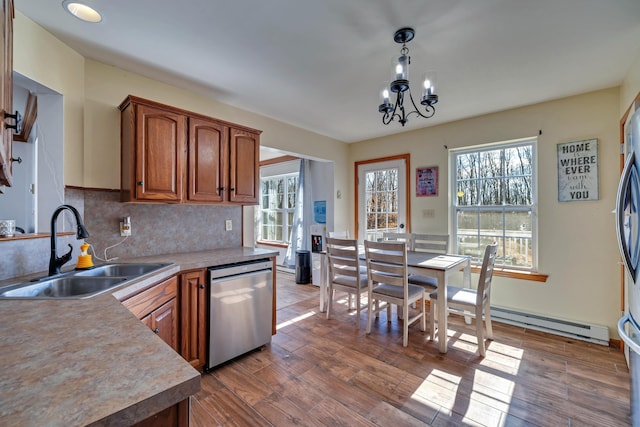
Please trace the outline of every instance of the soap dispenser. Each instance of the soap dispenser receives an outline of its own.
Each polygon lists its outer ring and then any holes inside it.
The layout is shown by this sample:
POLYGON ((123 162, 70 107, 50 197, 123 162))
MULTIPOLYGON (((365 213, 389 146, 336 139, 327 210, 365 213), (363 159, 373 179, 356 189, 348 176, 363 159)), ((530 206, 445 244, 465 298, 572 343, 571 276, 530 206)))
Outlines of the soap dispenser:
POLYGON ((88 252, 89 244, 85 242, 80 247, 82 253, 78 256, 78 260, 76 265, 76 269, 89 269, 95 267, 92 260, 92 256, 88 252))

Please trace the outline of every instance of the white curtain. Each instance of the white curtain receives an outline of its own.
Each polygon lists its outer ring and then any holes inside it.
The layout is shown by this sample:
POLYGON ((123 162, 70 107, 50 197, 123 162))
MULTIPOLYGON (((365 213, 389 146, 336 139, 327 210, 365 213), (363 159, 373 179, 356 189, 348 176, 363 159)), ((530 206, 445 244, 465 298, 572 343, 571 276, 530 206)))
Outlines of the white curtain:
POLYGON ((290 241, 285 257, 282 264, 290 268, 295 268, 296 255, 296 251, 301 250, 310 250, 310 226, 312 222, 312 203, 311 186, 307 179, 310 163, 309 159, 301 159, 298 180, 298 186, 296 194, 296 201, 290 241))

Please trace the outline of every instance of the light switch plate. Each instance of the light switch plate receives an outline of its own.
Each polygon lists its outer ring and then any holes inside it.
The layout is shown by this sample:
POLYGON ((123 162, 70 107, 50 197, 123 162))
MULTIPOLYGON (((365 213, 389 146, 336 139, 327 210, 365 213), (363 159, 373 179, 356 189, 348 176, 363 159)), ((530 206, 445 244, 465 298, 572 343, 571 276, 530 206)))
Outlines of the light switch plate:
POLYGON ((232 220, 225 220, 225 230, 228 231, 232 231, 232 220))

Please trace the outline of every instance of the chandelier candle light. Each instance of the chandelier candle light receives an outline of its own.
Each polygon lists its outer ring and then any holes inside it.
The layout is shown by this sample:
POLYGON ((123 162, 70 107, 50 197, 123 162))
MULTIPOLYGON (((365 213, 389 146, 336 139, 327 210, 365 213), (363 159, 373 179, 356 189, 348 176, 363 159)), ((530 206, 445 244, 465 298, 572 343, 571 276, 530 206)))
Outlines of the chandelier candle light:
POLYGON ((422 97, 420 103, 424 108, 424 113, 419 110, 413 99, 409 85, 409 69, 410 61, 409 50, 405 45, 414 38, 415 34, 414 28, 407 28, 398 29, 394 35, 394 42, 403 44, 399 56, 394 62, 391 84, 384 87, 381 93, 382 102, 379 107, 379 112, 383 114, 383 123, 388 126, 396 117, 403 127, 406 124, 410 115, 413 114, 426 118, 432 117, 435 113, 435 109, 434 105, 438 102, 438 96, 435 92, 435 81, 433 73, 426 73, 423 82, 423 88, 422 97), (407 92, 414 110, 406 113, 404 105, 405 92, 407 92), (390 92, 396 93, 396 100, 395 104, 391 103, 390 96, 390 92))

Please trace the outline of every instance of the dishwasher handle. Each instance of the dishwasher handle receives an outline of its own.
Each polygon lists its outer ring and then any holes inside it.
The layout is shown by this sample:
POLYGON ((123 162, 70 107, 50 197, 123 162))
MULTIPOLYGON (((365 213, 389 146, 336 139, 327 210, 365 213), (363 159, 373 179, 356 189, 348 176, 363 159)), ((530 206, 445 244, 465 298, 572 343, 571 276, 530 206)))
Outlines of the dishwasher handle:
POLYGON ((210 279, 214 279, 237 275, 264 270, 271 270, 273 266, 271 261, 260 260, 258 261, 241 263, 208 268, 210 279))

